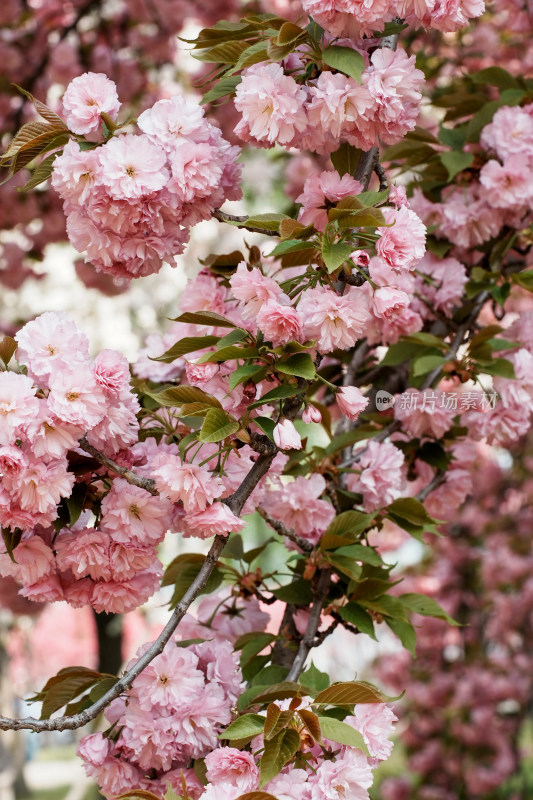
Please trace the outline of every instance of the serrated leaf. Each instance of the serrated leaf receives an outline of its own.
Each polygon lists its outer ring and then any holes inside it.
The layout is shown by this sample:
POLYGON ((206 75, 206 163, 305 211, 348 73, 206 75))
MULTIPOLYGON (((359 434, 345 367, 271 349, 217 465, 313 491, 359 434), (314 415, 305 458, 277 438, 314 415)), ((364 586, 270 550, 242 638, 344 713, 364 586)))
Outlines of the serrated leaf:
POLYGON ((195 312, 185 312, 178 317, 173 319, 173 321, 216 327, 225 327, 234 328, 239 327, 228 319, 214 312, 206 311, 199 311, 195 312))
MULTIPOLYGON (((174 608, 181 599, 190 586, 192 582, 198 574, 205 561, 205 556, 201 554, 189 553, 184 553, 177 557, 169 564, 164 573, 161 585, 164 586, 170 585, 174 587, 173 595, 170 602, 170 608, 174 608)), ((209 593, 215 590, 222 583, 223 577, 219 569, 215 568, 211 574, 202 593, 209 593)))
POLYGON ((358 628, 361 632, 367 634, 376 641, 373 619, 362 607, 355 603, 350 602, 346 605, 338 609, 338 613, 342 619, 358 628))
POLYGON ((321 691, 329 686, 329 676, 325 673, 318 670, 314 663, 311 663, 310 667, 300 675, 300 681, 304 689, 310 689, 312 694, 321 691))
POLYGON ((302 709, 297 712, 306 728, 314 740, 320 743, 322 740, 322 733, 319 718, 315 713, 307 709, 302 709))
POLYGON ((355 173, 361 157, 361 150, 345 142, 343 142, 337 150, 337 151, 331 154, 330 158, 337 172, 342 176, 348 174, 353 176, 355 173))
POLYGON ((441 607, 439 603, 432 598, 422 594, 416 593, 409 593, 400 595, 399 600, 409 609, 424 616, 428 616, 444 620, 455 627, 461 625, 456 621, 441 607))
POLYGON ((253 419, 253 421, 273 442, 273 436, 276 423, 272 419, 262 416, 258 416, 253 419))
POLYGON ((391 699, 385 695, 376 687, 366 682, 340 682, 334 684, 317 695, 313 704, 336 705, 341 706, 362 703, 379 703, 386 702, 391 699))
POLYGON ((449 181, 452 181, 458 173, 469 167, 473 163, 474 157, 473 153, 458 151, 450 151, 441 154, 440 158, 448 173, 449 181))
POLYGON ((434 525, 436 520, 428 514, 423 504, 415 498, 400 498, 392 502, 387 508, 387 511, 393 512, 395 516, 400 517, 416 525, 421 527, 425 525, 434 525))
POLYGON ((333 552, 326 552, 325 557, 330 564, 338 571, 355 581, 358 581, 361 576, 362 568, 356 563, 354 559, 344 556, 338 556, 333 552))
POLYGON ((54 111, 32 95, 31 93, 15 83, 12 83, 14 87, 31 101, 39 115, 53 125, 54 127, 61 128, 68 130, 66 124, 59 115, 57 115, 54 111))
POLYGON ((204 94, 201 100, 201 104, 211 103, 228 95, 232 95, 243 78, 239 75, 223 76, 208 92, 204 94))
POLYGON ((521 89, 520 85, 516 78, 512 76, 509 72, 498 66, 491 66, 469 75, 468 78, 476 83, 485 84, 496 86, 501 89, 521 89))
POLYGON ((370 755, 361 733, 344 722, 331 717, 323 716, 318 717, 323 737, 340 744, 359 749, 367 755, 370 755))
POLYGON ((217 408, 213 408, 208 411, 205 417, 199 436, 200 441, 206 443, 216 443, 222 441, 238 431, 240 427, 240 423, 221 409, 217 408))
POLYGON ((315 365, 310 355, 306 353, 298 353, 291 356, 285 361, 277 363, 275 368, 278 372, 299 377, 308 380, 314 380, 316 373, 315 365))
POLYGON ((327 268, 330 273, 338 269, 350 256, 354 249, 354 245, 344 242, 331 243, 326 239, 324 237, 322 244, 322 257, 327 268))
POLYGON ((293 718, 294 716, 294 712, 289 710, 283 711, 276 703, 270 703, 267 708, 267 712, 264 729, 264 735, 266 740, 269 740, 273 738, 284 728, 286 728, 293 718))
POLYGON ((8 336, 4 336, 0 341, 0 358, 3 362, 6 367, 7 367, 11 360, 17 348, 17 343, 14 338, 8 336))
POLYGON ((344 556, 375 566, 379 566, 383 563, 381 557, 378 552, 368 545, 357 544, 346 544, 346 545, 334 550, 335 557, 340 556, 344 556))
POLYGON ((236 740, 256 736, 263 733, 265 722, 265 717, 257 714, 246 714, 239 717, 230 724, 222 733, 218 734, 218 739, 236 740))
MULTIPOLYGON (((359 534, 368 528, 375 515, 373 514, 366 514, 352 510, 348 510, 336 516, 325 532, 323 539, 328 535, 341 536, 347 533, 355 535, 359 534)), ((321 545, 323 549, 327 549, 326 545, 321 545)))
POLYGON ((275 738, 265 742, 264 751, 260 763, 260 773, 259 788, 261 788, 276 776, 292 758, 300 747, 300 737, 297 731, 293 729, 282 730, 275 738))
POLYGON ((352 48, 335 45, 331 45, 322 52, 322 60, 330 67, 345 74, 359 82, 366 65, 364 59, 360 53, 352 48))
POLYGON ((27 183, 19 191, 28 191, 34 188, 50 178, 53 168, 53 164, 58 154, 57 152, 48 156, 36 167, 27 183))
POLYGON ((256 348, 252 347, 244 347, 236 345, 233 345, 221 348, 215 352, 205 354, 198 359, 197 363, 221 363, 227 361, 248 359, 249 358, 257 357, 258 353, 256 348))
POLYGON ((111 675, 82 667, 70 667, 61 670, 49 680, 38 696, 43 700, 40 719, 48 719, 56 711, 66 705, 78 695, 84 692, 104 678, 114 678, 111 675))
POLYGON ((293 42, 299 39, 299 38, 307 36, 307 32, 294 23, 288 21, 283 24, 278 33, 277 42, 280 45, 285 45, 293 42))
MULTIPOLYGON (((229 388, 230 392, 240 384, 249 380, 263 372, 264 368, 254 363, 247 363, 236 368, 231 374, 229 378, 229 388)), ((258 380, 255 382, 259 382, 259 378, 258 380)))
POLYGON ((199 351, 217 344, 220 337, 208 335, 198 337, 185 337, 180 340, 159 357, 151 357, 150 360, 166 363, 171 363, 175 360, 189 353, 199 351))
POLYGON ((290 386, 286 384, 281 384, 268 392, 261 398, 259 400, 255 401, 248 406, 249 409, 253 409, 266 404, 279 400, 286 399, 302 392, 301 388, 290 386))
POLYGON ((284 681, 270 686, 265 690, 255 695, 254 701, 257 703, 262 703, 291 698, 302 694, 302 688, 300 684, 292 681, 284 681))
POLYGON ((423 354, 412 361, 412 373, 413 377, 417 377, 425 375, 434 369, 443 365, 446 360, 441 354, 423 354))
POLYGON ((509 360, 502 358, 494 358, 487 362, 482 360, 478 362, 482 371, 488 374, 506 378, 509 379, 515 379, 516 377, 513 364, 509 360))
POLYGON ((399 639, 403 647, 408 650, 415 659, 416 657, 416 631, 414 627, 410 622, 386 617, 384 620, 388 626, 399 639))
POLYGON ((217 398, 208 394, 199 388, 186 385, 174 387, 166 389, 158 393, 147 393, 162 406, 170 407, 175 406, 181 406, 186 403, 193 403, 200 402, 220 409, 221 405, 217 398))
POLYGON ((286 603, 290 603, 298 605, 306 605, 312 601, 313 597, 309 582, 302 579, 297 579, 286 585, 273 590, 272 594, 279 600, 286 603))
POLYGON ((11 530, 10 528, 0 526, 0 530, 3 541, 6 548, 6 551, 13 563, 17 563, 13 552, 20 543, 22 538, 22 531, 18 529, 11 530))
POLYGON ((281 222, 285 219, 291 219, 286 214, 267 213, 265 214, 255 214, 249 217, 246 222, 241 224, 239 227, 249 227, 258 228, 265 231, 275 232, 279 232, 281 222))

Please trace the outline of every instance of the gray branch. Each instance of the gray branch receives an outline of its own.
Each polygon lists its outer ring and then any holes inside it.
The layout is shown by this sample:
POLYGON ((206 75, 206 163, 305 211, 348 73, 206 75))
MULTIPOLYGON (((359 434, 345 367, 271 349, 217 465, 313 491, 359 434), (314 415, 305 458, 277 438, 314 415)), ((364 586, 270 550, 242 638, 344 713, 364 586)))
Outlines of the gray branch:
POLYGON ((121 466, 88 443, 85 436, 79 442, 81 449, 92 456, 97 461, 111 471, 117 474, 131 484, 144 489, 154 495, 159 494, 155 486, 155 480, 140 476, 128 468, 121 466))
POLYGON ((298 651, 295 657, 288 675, 286 681, 297 681, 304 667, 308 654, 315 644, 315 639, 320 623, 321 614, 325 599, 327 595, 330 583, 330 578, 331 574, 329 568, 320 571, 318 579, 314 602, 311 609, 306 631, 300 643, 298 651))

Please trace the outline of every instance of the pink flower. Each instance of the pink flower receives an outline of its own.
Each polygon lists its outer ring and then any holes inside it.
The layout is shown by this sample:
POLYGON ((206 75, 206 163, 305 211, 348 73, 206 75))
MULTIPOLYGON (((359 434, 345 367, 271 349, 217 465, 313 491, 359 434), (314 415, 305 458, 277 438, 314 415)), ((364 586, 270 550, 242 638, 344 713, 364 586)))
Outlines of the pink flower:
POLYGON ((289 301, 279 285, 274 279, 263 275, 259 268, 253 267, 250 271, 244 261, 239 264, 235 273, 231 276, 230 281, 233 296, 245 305, 238 307, 244 320, 254 320, 263 305, 270 301, 289 301))
POLYGON ((417 272, 423 276, 428 276, 431 280, 419 281, 420 292, 428 302, 429 308, 420 312, 427 316, 431 316, 431 308, 435 308, 450 316, 454 308, 460 302, 467 279, 466 269, 457 259, 450 257, 439 259, 428 251, 416 267, 417 272))
POLYGON ((140 129, 155 143, 164 147, 169 152, 173 151, 175 144, 192 135, 201 129, 204 124, 204 109, 195 101, 180 94, 167 99, 159 100, 150 108, 139 115, 137 123, 140 129))
POLYGON ((17 475, 16 483, 13 487, 13 496, 21 508, 33 513, 48 514, 53 513, 52 520, 58 515, 55 508, 62 498, 70 495, 75 478, 74 474, 68 471, 68 466, 66 458, 45 463, 37 460, 31 461, 17 475))
POLYGON ((0 569, 3 576, 11 576, 27 587, 40 581, 55 571, 53 550, 38 536, 34 535, 29 538, 23 540, 14 549, 13 554, 16 562, 12 561, 9 555, 5 554, 0 555, 0 569))
POLYGON ((85 204, 91 200, 91 196, 97 191, 97 187, 101 185, 101 170, 98 149, 82 150, 76 140, 69 140, 65 146, 62 153, 54 160, 51 181, 52 185, 65 202, 65 209, 73 208, 78 204, 85 204))
POLYGON ((307 405, 302 414, 302 421, 307 424, 314 423, 320 423, 322 419, 322 415, 319 409, 311 405, 307 405))
POLYGON ((246 140, 250 136, 258 141, 270 144, 277 143, 287 145, 306 129, 307 121, 304 105, 306 93, 291 76, 285 75, 282 66, 276 63, 258 64, 250 67, 243 72, 241 81, 237 87, 234 100, 235 106, 242 115, 242 119, 235 129, 235 133, 246 140))
POLYGON ((533 133, 531 124, 533 105, 529 104, 523 107, 518 106, 514 107, 504 106, 496 111, 491 123, 483 128, 480 141, 484 147, 495 150, 499 158, 503 161, 512 156, 518 156, 523 159, 533 157, 533 133))
POLYGON ((308 477, 299 476, 292 482, 281 485, 279 489, 268 491, 263 504, 274 517, 279 520, 289 529, 293 529, 296 534, 305 538, 315 544, 332 521, 335 516, 335 510, 331 504, 325 500, 319 499, 324 492, 326 487, 325 479, 320 475, 314 474, 308 477))
POLYGON ((303 207, 299 212, 298 220, 306 225, 313 225, 318 230, 323 232, 328 222, 327 209, 333 204, 345 197, 360 194, 363 190, 363 185, 348 174, 341 176, 334 170, 321 172, 319 176, 311 175, 305 182, 302 194, 296 198, 296 202, 301 203, 303 207))
POLYGON ((404 454, 390 442, 381 443, 371 440, 365 447, 365 451, 358 462, 363 472, 358 476, 353 474, 347 476, 347 483, 351 491, 363 493, 363 504, 365 511, 369 512, 388 505, 400 496, 405 487, 405 479, 403 474, 404 454))
POLYGON ((143 546, 158 544, 163 538, 168 526, 169 504, 160 498, 152 496, 149 492, 142 488, 130 485, 125 479, 116 478, 110 491, 104 498, 101 505, 102 513, 102 519, 101 528, 112 536, 113 541, 143 546))
POLYGON ((105 533, 92 529, 86 529, 85 531, 74 534, 62 534, 56 539, 55 546, 57 554, 57 564, 59 569, 63 571, 70 569, 75 577, 79 579, 88 576, 95 580, 110 580, 112 576, 109 561, 109 553, 110 537, 105 533))
POLYGON ((151 547, 146 548, 124 544, 117 542, 111 542, 109 549, 109 563, 111 575, 111 579, 118 582, 126 581, 132 578, 137 574, 149 568, 156 559, 156 555, 155 550, 151 547))
POLYGON ((85 761, 95 766, 101 766, 105 760, 109 752, 110 746, 109 740, 100 733, 96 733, 84 737, 80 742, 77 751, 77 755, 85 761))
POLYGON ((380 288, 375 291, 373 297, 373 313, 377 316, 386 319, 392 319, 401 314, 403 310, 409 306, 410 300, 409 295, 403 291, 390 286, 380 288))
POLYGON ((129 580, 120 582, 114 581, 98 581, 94 585, 90 603, 97 612, 118 613, 128 613, 142 605, 150 598, 159 587, 162 568, 160 562, 155 562, 152 566, 129 580))
POLYGON ((261 307, 256 317, 256 322, 258 327, 263 333, 266 340, 271 341, 275 347, 293 340, 297 341, 301 339, 303 327, 303 321, 300 313, 290 306, 281 304, 275 300, 270 300, 261 307))
POLYGON ((198 659, 190 650, 174 645, 165 647, 164 652, 155 658, 135 680, 134 687, 139 699, 139 705, 142 710, 150 711, 156 707, 164 711, 169 707, 174 708, 185 702, 190 702, 190 697, 201 693, 204 687, 204 675, 198 668, 198 659))
POLYGON ((301 438, 292 421, 284 418, 281 422, 278 422, 274 429, 273 437, 276 445, 282 450, 297 449, 297 450, 302 449, 302 443, 301 438))
POLYGON ((308 774, 306 770, 295 768, 289 768, 286 772, 282 772, 267 784, 265 785, 264 790, 273 795, 279 800, 304 800, 308 795, 308 774))
POLYGON ((209 197, 220 184, 223 168, 218 149, 205 142, 198 143, 185 140, 174 147, 170 155, 169 161, 171 169, 172 179, 171 186, 184 202, 191 202, 198 198, 209 197))
POLYGON ((387 208, 382 211, 388 224, 393 223, 391 227, 378 227, 377 232, 380 237, 376 244, 377 253, 390 267, 396 270, 412 270, 423 256, 425 252, 426 229, 417 214, 404 206, 396 210, 387 208))
POLYGON ((218 498, 222 495, 224 488, 222 481, 217 477, 212 475, 207 468, 188 463, 182 463, 177 456, 163 454, 156 458, 153 470, 153 475, 159 492, 174 503, 181 501, 186 512, 191 513, 203 511, 218 498))
POLYGON ((259 771, 252 754, 230 747, 223 747, 213 751, 206 756, 205 761, 207 770, 206 775, 208 781, 215 784, 226 782, 231 784, 238 788, 241 793, 251 792, 257 788, 259 779, 259 771))
POLYGON ((320 75, 315 85, 311 84, 309 88, 310 100, 308 112, 309 126, 306 132, 306 143, 312 149, 318 152, 329 153, 337 148, 342 137, 348 139, 354 144, 359 144, 359 128, 366 123, 365 116, 372 103, 372 99, 367 89, 351 78, 339 73, 324 71, 320 75))
POLYGON ((336 394, 336 401, 340 409, 351 421, 355 421, 361 412, 365 409, 369 402, 368 398, 364 396, 358 387, 347 386, 349 387, 342 387, 336 394))
POLYGON ((366 0, 326 0, 303 0, 303 8, 316 22, 336 37, 343 36, 358 39, 365 35, 370 36, 374 30, 383 30, 383 23, 392 19, 394 6, 385 0, 375 0, 371 3, 366 0))
POLYGON ((345 349, 353 346, 358 339, 364 336, 365 326, 369 319, 368 305, 365 294, 355 287, 351 287, 342 295, 338 295, 330 289, 321 287, 305 291, 299 304, 298 309, 304 324, 303 332, 306 339, 316 339, 319 353, 328 353, 336 349, 345 349))
POLYGON ((63 422, 51 414, 48 409, 47 400, 41 399, 39 413, 32 421, 26 433, 31 444, 33 455, 38 458, 45 457, 58 459, 63 457, 67 451, 77 447, 79 438, 83 432, 82 428, 63 422))
POLYGON ((80 331, 71 316, 64 312, 46 312, 40 316, 24 325, 15 337, 18 345, 16 356, 19 361, 27 366, 29 375, 39 381, 47 381, 53 372, 58 368, 72 367, 76 364, 87 363, 89 359, 89 343, 87 337, 80 331))
POLYGON ((50 379, 50 393, 48 399, 49 409, 55 416, 64 422, 81 427, 85 430, 89 430, 102 420, 106 412, 105 396, 89 367, 84 365, 78 365, 74 364, 72 369, 66 369, 56 370, 50 379))
POLYGON ((497 160, 489 160, 482 168, 479 179, 482 185, 488 190, 487 200, 490 206, 501 209, 510 209, 519 210, 529 203, 531 196, 531 189, 532 171, 530 162, 524 160, 524 156, 521 154, 508 157, 502 166, 497 160))
POLYGON ((7 445, 14 444, 18 435, 28 427, 35 415, 39 413, 39 401, 35 396, 35 392, 31 378, 21 374, 10 372, 1 372, 0 377, 0 445, 7 445))
POLYGON ((117 395, 124 389, 129 388, 130 376, 129 365, 127 359, 121 354, 116 351, 108 349, 103 349, 96 357, 91 368, 98 383, 107 394, 117 395))
POLYGON ((100 149, 100 159, 102 180, 110 195, 116 199, 137 199, 154 193, 162 189, 169 179, 169 173, 166 167, 166 155, 163 149, 152 143, 148 137, 144 135, 125 134, 112 138, 100 149))
POLYGON ((89 72, 71 80, 63 96, 63 106, 66 116, 67 125, 74 133, 82 135, 100 133, 102 122, 99 114, 104 112, 115 118, 120 107, 115 84, 105 74, 89 72))
POLYGON ((447 406, 444 393, 439 390, 427 390, 423 392, 413 389, 408 389, 397 399, 394 409, 396 419, 400 420, 408 432, 414 436, 431 435, 440 439, 450 427, 457 411, 447 406))
POLYGON ((311 789, 310 800, 343 800, 348 797, 352 800, 368 800, 368 789, 373 783, 372 770, 365 755, 360 751, 348 747, 341 757, 337 757, 334 761, 330 760, 320 763, 315 774, 311 775, 309 779, 311 789))
POLYGON ((394 744, 387 738, 394 733, 394 723, 398 720, 390 707, 384 704, 360 704, 355 706, 353 716, 347 717, 344 722, 351 725, 362 734, 371 756, 380 760, 385 760, 390 757, 394 744))
POLYGON ((233 532, 237 532, 241 530, 244 523, 239 517, 235 516, 226 504, 221 502, 216 502, 206 508, 206 510, 188 514, 184 518, 185 526, 184 537, 194 536, 205 539, 215 535, 220 535, 225 536, 233 532))

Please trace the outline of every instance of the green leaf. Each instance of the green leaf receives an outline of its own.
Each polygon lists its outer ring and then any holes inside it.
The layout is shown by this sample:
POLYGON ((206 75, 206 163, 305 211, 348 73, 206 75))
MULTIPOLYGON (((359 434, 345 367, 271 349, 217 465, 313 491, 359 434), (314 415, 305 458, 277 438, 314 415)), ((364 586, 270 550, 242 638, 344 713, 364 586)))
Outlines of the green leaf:
POLYGON ((369 683, 365 682, 357 682, 342 682, 336 683, 318 694, 315 699, 313 704, 337 705, 338 706, 351 705, 361 703, 379 703, 386 702, 392 698, 386 696, 376 687, 369 683))
POLYGON ((235 433, 240 429, 240 423, 221 409, 217 408, 213 408, 208 411, 205 417, 199 436, 200 441, 206 443, 216 443, 225 439, 235 433))
POLYGON ((380 364, 380 366, 396 366, 406 361, 414 358, 417 354, 421 352, 423 345, 410 342, 401 341, 389 346, 387 351, 380 364))
POLYGON ((520 83, 509 72, 498 66, 493 66, 481 70, 468 76, 468 78, 476 83, 485 84, 496 86, 501 89, 521 89, 520 83))
MULTIPOLYGON (((31 177, 28 181, 19 191, 29 191, 39 185, 43 182, 49 179, 52 173, 53 165, 56 158, 59 154, 58 152, 54 152, 45 158, 33 171, 31 177)), ((62 138, 64 145, 69 140, 68 134, 65 134, 62 138)))
POLYGON ((250 410, 275 401, 285 399, 293 396, 302 392, 301 388, 290 386, 286 384, 281 384, 268 392, 260 399, 251 403, 248 407, 250 410))
POLYGON ((252 363, 248 363, 240 366, 231 373, 229 380, 229 387, 230 393, 238 385, 252 379, 254 375, 257 375, 263 371, 263 368, 256 364, 252 363))
POLYGON ((172 347, 159 357, 151 357, 150 360, 167 363, 170 363, 186 354, 207 348, 217 344, 220 338, 216 336, 207 335, 200 337, 185 337, 175 343, 172 347))
POLYGON ((238 327, 234 323, 222 316, 214 312, 206 311, 198 311, 196 312, 187 312, 182 314, 178 317, 172 320, 175 321, 200 325, 219 327, 225 327, 234 328, 238 327))
POLYGON ((275 368, 278 372, 299 377, 308 380, 314 380, 316 373, 315 365, 310 355, 306 353, 298 353, 291 356, 285 361, 277 363, 275 368))
POLYGON ((393 512, 395 516, 400 517, 416 525, 421 527, 425 525, 434 525, 436 520, 430 516, 421 502, 415 498, 400 498, 392 502, 387 508, 387 512, 393 512))
POLYGON ((322 60, 329 66, 353 78, 360 83, 362 73, 366 66, 363 58, 359 52, 351 48, 335 45, 331 45, 322 52, 322 60))
POLYGON ((354 249, 354 245, 344 242, 331 243, 326 239, 324 237, 322 244, 322 257, 327 268, 330 273, 338 269, 350 256, 354 249))
POLYGON ((61 670, 47 682, 44 688, 35 697, 43 700, 40 719, 48 719, 53 713, 69 703, 73 699, 102 680, 112 678, 114 683, 119 679, 114 676, 81 667, 69 667, 61 670))
POLYGON ((512 277, 513 282, 524 288, 529 291, 533 291, 533 270, 525 270, 521 272, 513 274, 512 277))
POLYGON ((287 729, 281 731, 278 735, 269 741, 265 741, 264 751, 260 763, 260 773, 259 788, 261 788, 275 777, 292 758, 300 747, 300 737, 298 733, 295 729, 287 729))
POLYGON ((177 406, 181 406, 187 403, 202 403, 221 409, 221 404, 215 397, 208 394, 199 388, 186 385, 174 387, 166 389, 158 393, 145 392, 151 397, 158 402, 159 405, 168 407, 177 406))
POLYGON ((265 722, 265 717, 257 714, 246 714, 239 717, 230 724, 222 733, 218 734, 218 739, 237 740, 256 736, 263 733, 265 722))
POLYGON ((361 566, 358 565, 354 559, 344 556, 338 556, 333 552, 327 552, 325 556, 328 562, 338 571, 355 581, 358 581, 361 576, 362 570, 361 566))
POLYGON ((13 563, 17 563, 13 552, 20 543, 22 538, 22 531, 17 528, 13 530, 9 528, 0 526, 0 530, 3 541, 10 559, 13 563))
POLYGON ((0 358, 3 362, 6 367, 7 367, 17 348, 17 343, 14 338, 8 336, 4 336, 0 341, 0 358))
POLYGON ((281 256, 288 253, 297 252, 301 250, 314 250, 315 246, 313 242, 305 241, 301 241, 297 239, 285 239, 276 246, 268 256, 271 257, 281 256))
POLYGON ((373 611, 388 617, 401 620, 405 622, 409 621, 408 617, 406 614, 404 605, 395 597, 384 594, 378 598, 371 600, 361 600, 361 604, 373 611))
MULTIPOLYGON (((332 522, 328 527, 322 539, 327 543, 327 535, 342 536, 347 533, 355 535, 359 534, 368 528, 375 515, 376 514, 365 514, 361 512, 352 510, 348 510, 336 516, 332 522)), ((321 544, 322 549, 327 549, 327 544, 321 544)))
POLYGON ((257 357, 258 353, 256 347, 244 347, 236 345, 232 345, 230 346, 221 348, 215 352, 211 353, 206 353, 197 360, 197 363, 221 363, 227 361, 252 358, 257 357))
POLYGON ((353 176, 355 173, 360 160, 361 150, 345 142, 343 142, 337 150, 337 151, 331 154, 330 158, 337 172, 342 176, 348 174, 353 176))
MULTIPOLYGON (((205 561, 205 555, 193 553, 183 553, 175 558, 167 567, 164 573, 161 583, 162 586, 174 585, 174 590, 170 605, 171 609, 176 606, 198 574, 205 561)), ((216 567, 211 574, 203 591, 205 593, 209 593, 215 590, 222 582, 222 573, 216 567)))
POLYGON ((365 753, 365 755, 370 755, 361 733, 349 725, 332 717, 318 715, 322 734, 326 738, 337 743, 356 748, 365 753))
POLYGON ((249 227, 258 228, 265 231, 275 232, 279 232, 281 221, 285 219, 290 219, 287 214, 267 213, 265 214, 255 214, 249 217, 246 222, 239 225, 239 227, 249 227))
POLYGON ((284 586, 273 590, 272 594, 279 600, 283 602, 299 605, 307 605, 313 601, 313 595, 308 581, 301 579, 297 579, 284 586))
POLYGON ((295 697, 301 694, 302 688, 300 684, 292 681, 283 681, 269 687, 255 696, 255 702, 260 703, 270 702, 274 700, 281 700, 295 697))
POLYGON ((484 362, 479 361, 482 372, 493 375, 510 379, 516 379, 513 363, 503 358, 495 358, 487 362, 483 361, 484 362))
POLYGON ((359 605, 350 601, 346 606, 339 608, 338 612, 342 619, 358 628, 361 632, 367 634, 376 641, 376 637, 374 627, 374 623, 371 616, 359 605))
POLYGON ((334 437, 333 438, 325 450, 325 455, 332 455, 342 449, 374 435, 377 431, 374 426, 361 426, 354 430, 345 432, 334 437))
POLYGON ((474 157, 473 153, 457 151, 451 151, 440 154, 440 158, 443 164, 448 171, 449 181, 452 181, 458 173, 469 167, 473 163, 474 157))
POLYGON ((408 593, 400 596, 399 599, 409 609, 424 616, 428 616, 444 620, 455 627, 461 625, 451 617, 447 613, 434 599, 425 595, 417 593, 408 593))
POLYGON ((414 377, 422 376, 430 372, 434 369, 443 365, 447 361, 442 355, 424 354, 415 359, 412 363, 412 373, 414 377))
POLYGON ((383 563, 381 557, 377 551, 370 546, 359 544, 349 544, 333 551, 335 556, 344 556, 375 566, 379 566, 383 563))
POLYGON ((273 442, 273 435, 276 423, 271 419, 267 417, 262 416, 258 416, 253 419, 253 421, 268 437, 273 442))
POLYGON ((234 92, 237 86, 242 80, 242 76, 238 75, 233 75, 231 76, 225 76, 218 80, 215 84, 201 99, 201 104, 205 104, 210 103, 227 95, 232 95, 234 92))
POLYGON ((411 654, 416 659, 416 632, 414 626, 409 622, 397 619, 386 617, 384 621, 398 638, 399 638, 401 643, 411 654))
POLYGON ((329 676, 325 673, 317 669, 317 668, 312 661, 311 664, 307 670, 301 674, 300 681, 304 689, 309 689, 312 694, 319 692, 325 689, 329 686, 329 676))

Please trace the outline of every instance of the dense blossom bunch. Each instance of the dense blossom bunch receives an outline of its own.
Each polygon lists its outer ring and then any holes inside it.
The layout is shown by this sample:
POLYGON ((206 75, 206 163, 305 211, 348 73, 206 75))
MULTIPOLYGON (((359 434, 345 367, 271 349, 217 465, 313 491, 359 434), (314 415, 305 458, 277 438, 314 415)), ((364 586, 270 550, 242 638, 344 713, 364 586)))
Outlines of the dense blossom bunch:
POLYGON ((488 797, 517 772, 519 755, 518 741, 532 695, 531 666, 531 607, 532 599, 530 531, 531 521, 529 447, 512 472, 501 468, 493 458, 485 456, 472 499, 441 540, 436 542, 423 576, 418 569, 405 577, 408 591, 422 587, 464 626, 451 629, 439 620, 420 620, 416 661, 411 662, 407 656, 398 654, 380 662, 379 671, 388 684, 406 691, 406 714, 409 724, 401 736, 408 751, 410 769, 417 775, 417 789, 407 777, 387 779, 380 789, 385 800, 434 797, 451 800, 460 792, 475 800, 488 797))
POLYGON ((358 38, 364 35, 371 36, 374 31, 383 31, 385 23, 399 17, 416 27, 422 25, 427 28, 431 27, 444 32, 452 32, 464 27, 470 19, 480 16, 485 8, 484 0, 397 0, 391 3, 384 0, 369 2, 365 0, 302 0, 303 9, 334 36, 358 38))
MULTIPOLYGON (((77 140, 71 139, 54 163, 52 183, 63 199, 69 238, 73 246, 97 269, 117 277, 133 278, 157 272, 164 260, 174 265, 174 256, 182 252, 188 239, 190 227, 211 216, 214 209, 227 199, 238 199, 241 193, 238 184, 240 169, 236 162, 239 150, 224 140, 219 129, 205 120, 203 111, 198 104, 182 95, 175 95, 169 99, 161 100, 140 115, 137 122, 142 134, 120 132, 97 147, 87 149, 77 140)), ((118 108, 115 85, 103 75, 88 73, 73 80, 66 91, 64 103, 71 131, 97 141, 102 139, 102 113, 116 115, 118 108)))
POLYGON ((257 64, 245 70, 235 93, 235 107, 243 115, 235 131, 242 140, 266 147, 277 143, 286 148, 306 149, 319 153, 332 153, 343 141, 366 150, 378 143, 378 139, 390 144, 400 140, 406 132, 413 129, 418 115, 421 96, 420 89, 424 79, 423 73, 415 68, 414 56, 408 57, 404 50, 377 49, 371 56, 359 82, 339 72, 324 71, 304 86, 298 84, 293 76, 285 73, 282 64, 257 64))

